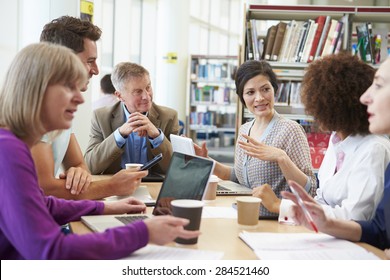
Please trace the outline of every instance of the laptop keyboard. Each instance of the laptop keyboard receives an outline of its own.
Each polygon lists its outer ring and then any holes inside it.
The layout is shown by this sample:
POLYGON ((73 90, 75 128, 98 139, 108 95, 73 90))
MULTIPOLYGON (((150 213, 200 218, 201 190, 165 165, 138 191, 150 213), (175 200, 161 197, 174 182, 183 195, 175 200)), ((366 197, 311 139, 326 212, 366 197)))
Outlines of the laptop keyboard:
POLYGON ((222 191, 230 191, 230 189, 219 185, 217 186, 217 190, 222 191))
POLYGON ((123 223, 124 224, 129 224, 135 221, 139 220, 143 220, 149 217, 146 215, 136 215, 132 216, 120 216, 114 217, 123 223))

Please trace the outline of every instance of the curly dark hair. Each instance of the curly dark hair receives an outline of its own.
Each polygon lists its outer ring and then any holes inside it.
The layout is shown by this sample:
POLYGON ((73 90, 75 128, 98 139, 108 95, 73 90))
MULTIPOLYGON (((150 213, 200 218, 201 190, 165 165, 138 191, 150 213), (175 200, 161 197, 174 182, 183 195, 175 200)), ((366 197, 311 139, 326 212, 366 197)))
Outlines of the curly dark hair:
POLYGON ((278 88, 278 83, 276 75, 273 71, 269 63, 263 60, 259 61, 255 60, 249 60, 240 65, 237 71, 235 77, 236 92, 240 99, 242 103, 246 106, 243 96, 243 91, 246 83, 251 79, 259 75, 267 76, 273 88, 275 93, 277 92, 278 88))
POLYGON ((41 41, 49 42, 62 45, 72 49, 75 53, 79 53, 84 51, 84 38, 87 38, 93 41, 96 41, 100 39, 102 33, 101 29, 89 21, 69 16, 63 16, 53 20, 49 23, 45 25, 41 33, 40 40, 41 41))
POLYGON ((370 66, 359 59, 358 57, 346 52, 343 52, 338 54, 326 56, 313 62, 307 67, 306 72, 303 78, 301 92, 301 99, 307 113, 315 118, 322 129, 341 132, 347 135, 365 135, 369 134, 368 126, 369 126, 366 108, 359 100, 360 96, 371 86, 376 71, 370 66))

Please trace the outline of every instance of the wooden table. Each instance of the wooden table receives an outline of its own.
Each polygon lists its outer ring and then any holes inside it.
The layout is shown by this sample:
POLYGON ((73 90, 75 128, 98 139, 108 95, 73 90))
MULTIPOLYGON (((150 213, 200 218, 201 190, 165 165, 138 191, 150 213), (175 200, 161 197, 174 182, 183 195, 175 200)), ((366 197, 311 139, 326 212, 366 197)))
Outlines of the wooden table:
MULTIPOLYGON (((296 226, 284 225, 272 220, 259 220, 257 227, 248 229, 238 225, 236 219, 208 218, 202 220, 200 229, 202 233, 198 239, 197 245, 186 245, 185 248, 195 248, 205 250, 224 251, 223 259, 231 260, 235 259, 242 260, 250 260, 257 259, 255 254, 237 235, 243 230, 258 232, 293 233, 311 232, 302 226, 296 226)), ((207 202, 205 206, 222 206, 231 207, 231 203, 235 202, 235 197, 229 196, 218 196, 215 201, 207 202)), ((73 232, 79 234, 84 234, 92 232, 81 222, 72 222, 71 227, 73 232)), ((152 197, 157 198, 162 183, 141 183, 147 186, 152 197)), ((356 243, 381 258, 385 260, 385 255, 383 251, 376 248, 368 244, 362 243, 356 243)), ((178 245, 173 242, 166 246, 178 246, 182 247, 184 245, 178 245)), ((148 213, 152 213, 153 207, 148 207, 148 213)))

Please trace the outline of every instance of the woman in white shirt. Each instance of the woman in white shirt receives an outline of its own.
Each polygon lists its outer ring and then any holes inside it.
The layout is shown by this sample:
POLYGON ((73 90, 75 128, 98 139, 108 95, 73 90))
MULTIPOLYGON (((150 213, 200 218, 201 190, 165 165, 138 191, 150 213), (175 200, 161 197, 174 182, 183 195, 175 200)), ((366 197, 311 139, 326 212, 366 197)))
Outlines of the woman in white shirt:
MULTIPOLYGON (((373 68, 360 60, 355 56, 345 53, 335 55, 327 56, 310 64, 303 79, 302 85, 301 98, 307 113, 315 118, 323 131, 333 131, 330 139, 328 148, 318 173, 319 187, 314 199, 321 204, 328 217, 350 220, 370 220, 373 216, 378 205, 383 195, 385 170, 390 160, 390 140, 385 136, 369 134, 366 106, 362 105, 359 101, 360 96, 369 88, 372 83, 375 72, 373 68)), ((291 202, 283 199, 280 206, 279 221, 292 221, 289 213, 291 202)))

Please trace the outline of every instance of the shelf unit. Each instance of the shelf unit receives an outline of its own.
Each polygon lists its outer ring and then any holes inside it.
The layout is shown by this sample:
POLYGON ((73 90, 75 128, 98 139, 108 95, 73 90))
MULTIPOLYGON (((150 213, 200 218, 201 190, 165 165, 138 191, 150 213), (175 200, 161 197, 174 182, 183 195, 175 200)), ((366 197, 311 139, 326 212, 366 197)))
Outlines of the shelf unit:
POLYGON ((217 152, 219 147, 224 147, 224 150, 230 150, 232 156, 234 153, 234 144, 236 119, 237 99, 235 91, 235 84, 232 75, 237 66, 238 62, 236 56, 217 56, 191 55, 190 60, 188 74, 186 125, 186 135, 195 141, 204 140, 208 142, 208 146, 217 152))
MULTIPOLYGON (((278 21, 289 22, 293 20, 298 21, 306 21, 310 19, 314 20, 316 17, 326 15, 336 20, 345 19, 344 32, 342 39, 342 49, 351 51, 354 40, 356 36, 355 25, 362 22, 381 23, 383 28, 387 31, 383 37, 382 46, 383 55, 381 62, 388 56, 388 26, 383 26, 383 23, 390 24, 390 7, 364 7, 342 6, 309 6, 299 5, 295 6, 279 5, 248 5, 245 10, 245 18, 243 26, 243 39, 240 54, 240 63, 245 62, 248 41, 246 37, 248 25, 247 22, 254 20, 263 22, 272 21, 278 21)), ((302 105, 296 104, 282 104, 277 102, 277 98, 281 96, 276 94, 275 99, 275 110, 284 116, 302 123, 307 133, 310 147, 318 150, 314 152, 324 153, 323 143, 328 136, 324 135, 319 135, 319 139, 315 139, 314 144, 310 141, 317 137, 316 133, 312 133, 316 127, 315 122, 311 116, 307 116, 302 105), (319 140, 320 146, 315 146, 319 140)), ((288 85, 299 83, 302 79, 307 63, 295 62, 290 63, 273 61, 268 61, 277 75, 279 81, 288 85)), ((236 133, 242 124, 252 119, 251 114, 238 100, 236 133)), ((264 37, 266 36, 267 30, 266 24, 263 24, 263 30, 257 29, 257 33, 264 37)), ((322 160, 317 160, 313 167, 317 168, 322 160)), ((254 28, 258 28, 259 24, 254 28)))

